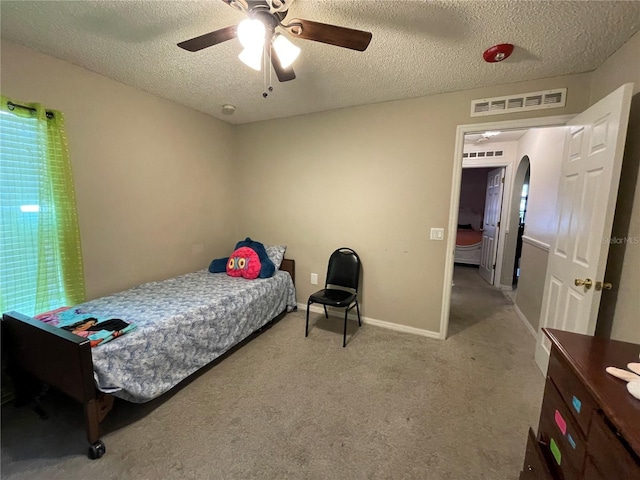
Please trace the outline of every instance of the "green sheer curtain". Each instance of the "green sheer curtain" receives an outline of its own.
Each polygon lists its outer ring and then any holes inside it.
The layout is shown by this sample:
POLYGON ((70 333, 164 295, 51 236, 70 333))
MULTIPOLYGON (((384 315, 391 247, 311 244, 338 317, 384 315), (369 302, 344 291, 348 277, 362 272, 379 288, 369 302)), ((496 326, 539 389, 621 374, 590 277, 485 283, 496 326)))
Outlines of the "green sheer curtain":
POLYGON ((46 110, 41 104, 27 104, 10 100, 2 95, 0 109, 0 312, 16 310, 29 316, 66 305, 81 303, 85 298, 84 275, 74 187, 62 112, 46 110))

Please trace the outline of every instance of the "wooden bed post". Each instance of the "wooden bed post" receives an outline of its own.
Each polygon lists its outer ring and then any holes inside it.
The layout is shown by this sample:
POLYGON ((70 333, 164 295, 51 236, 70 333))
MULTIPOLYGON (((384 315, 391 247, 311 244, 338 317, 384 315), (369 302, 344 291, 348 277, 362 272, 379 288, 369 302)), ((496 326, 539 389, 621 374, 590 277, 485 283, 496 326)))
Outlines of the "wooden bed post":
POLYGON ((291 277, 294 284, 295 286, 295 260, 291 259, 284 258, 281 264, 280 269, 289 273, 291 277))

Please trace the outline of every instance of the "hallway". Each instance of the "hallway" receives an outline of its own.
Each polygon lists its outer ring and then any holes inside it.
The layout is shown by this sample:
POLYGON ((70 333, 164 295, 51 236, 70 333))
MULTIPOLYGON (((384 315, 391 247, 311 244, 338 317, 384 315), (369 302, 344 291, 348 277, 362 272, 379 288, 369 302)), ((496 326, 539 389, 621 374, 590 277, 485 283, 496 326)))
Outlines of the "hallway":
POLYGON ((513 308, 513 296, 488 284, 481 278, 476 267, 463 265, 455 265, 454 269, 449 330, 449 336, 455 335, 469 328, 474 327, 484 330, 489 330, 487 333, 492 334, 496 332, 489 332, 494 328, 506 329, 510 333, 519 337, 521 333, 527 332, 527 337, 520 339, 527 344, 531 343, 532 348, 535 344, 535 339, 530 335, 513 308))

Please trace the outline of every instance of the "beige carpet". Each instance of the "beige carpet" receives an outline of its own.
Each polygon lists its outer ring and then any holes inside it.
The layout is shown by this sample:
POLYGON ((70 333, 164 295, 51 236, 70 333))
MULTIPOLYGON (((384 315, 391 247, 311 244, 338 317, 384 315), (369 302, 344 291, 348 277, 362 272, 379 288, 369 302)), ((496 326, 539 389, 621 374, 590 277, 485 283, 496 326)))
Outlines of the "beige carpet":
POLYGON ((118 401, 103 426, 107 455, 96 461, 87 460, 81 409, 51 393, 44 402, 52 418, 43 422, 30 409, 2 408, 2 478, 47 479, 288 479, 516 479, 522 464, 528 426, 537 420, 544 382, 533 361, 534 340, 514 313, 511 303, 503 294, 484 285, 477 275, 477 270, 457 267, 452 310, 451 337, 445 342, 365 325, 356 332, 355 322, 348 331, 355 334, 345 350, 341 346, 341 322, 339 318, 325 320, 315 313, 309 338, 304 339, 304 312, 292 313, 228 357, 167 397, 141 406, 118 401))

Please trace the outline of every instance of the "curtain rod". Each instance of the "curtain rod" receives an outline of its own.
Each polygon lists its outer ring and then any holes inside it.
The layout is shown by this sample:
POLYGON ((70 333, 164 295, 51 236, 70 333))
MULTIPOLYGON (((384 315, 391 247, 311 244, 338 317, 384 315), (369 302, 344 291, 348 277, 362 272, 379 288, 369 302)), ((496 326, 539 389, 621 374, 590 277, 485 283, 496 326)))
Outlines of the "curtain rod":
MULTIPOLYGON (((9 110, 13 110, 15 108, 20 108, 28 110, 32 112, 36 112, 37 111, 35 108, 19 104, 13 103, 15 102, 8 101, 7 103, 9 110)), ((46 115, 46 119, 47 117, 49 119, 54 118, 54 113, 50 111, 45 111, 46 115)))

